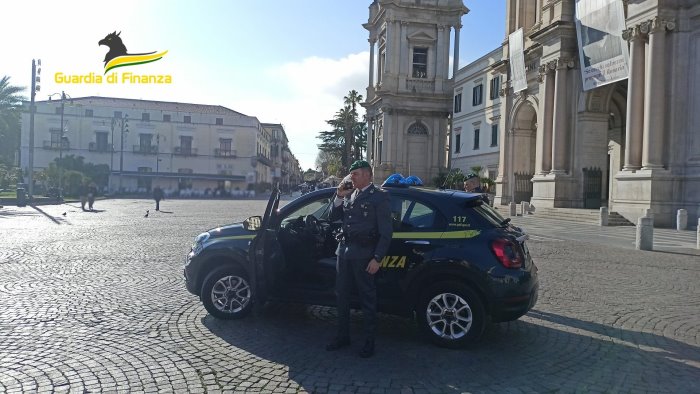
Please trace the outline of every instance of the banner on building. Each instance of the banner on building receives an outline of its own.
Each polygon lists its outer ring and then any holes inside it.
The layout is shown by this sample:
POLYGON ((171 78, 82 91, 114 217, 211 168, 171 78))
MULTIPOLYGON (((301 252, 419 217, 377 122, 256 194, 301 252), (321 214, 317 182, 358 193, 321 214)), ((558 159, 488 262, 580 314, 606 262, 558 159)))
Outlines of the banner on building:
POLYGON ((625 25, 625 20, 622 0, 576 0, 576 24, 583 89, 588 90, 627 78, 629 73, 629 56, 626 42, 622 36, 625 25))
POLYGON ((520 28, 509 35, 509 56, 511 76, 513 91, 518 92, 527 89, 527 80, 524 56, 524 46, 523 29, 520 28))

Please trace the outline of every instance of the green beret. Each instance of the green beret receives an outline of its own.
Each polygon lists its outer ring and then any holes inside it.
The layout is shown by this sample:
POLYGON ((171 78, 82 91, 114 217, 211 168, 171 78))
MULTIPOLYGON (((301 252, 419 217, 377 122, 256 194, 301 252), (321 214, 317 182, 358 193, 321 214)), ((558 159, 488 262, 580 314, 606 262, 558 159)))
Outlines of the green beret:
POLYGON ((350 166, 349 171, 352 171, 356 169, 363 168, 370 168, 370 166, 368 162, 364 160, 357 160, 350 166))

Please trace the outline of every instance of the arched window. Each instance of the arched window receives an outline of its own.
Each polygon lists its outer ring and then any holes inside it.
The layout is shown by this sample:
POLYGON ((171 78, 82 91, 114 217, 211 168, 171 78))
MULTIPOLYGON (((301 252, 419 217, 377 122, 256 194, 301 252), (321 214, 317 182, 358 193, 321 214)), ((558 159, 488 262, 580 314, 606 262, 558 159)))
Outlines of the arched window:
POLYGON ((427 127, 424 125, 419 121, 418 121, 409 126, 408 130, 408 134, 419 135, 427 135, 428 133, 427 127))

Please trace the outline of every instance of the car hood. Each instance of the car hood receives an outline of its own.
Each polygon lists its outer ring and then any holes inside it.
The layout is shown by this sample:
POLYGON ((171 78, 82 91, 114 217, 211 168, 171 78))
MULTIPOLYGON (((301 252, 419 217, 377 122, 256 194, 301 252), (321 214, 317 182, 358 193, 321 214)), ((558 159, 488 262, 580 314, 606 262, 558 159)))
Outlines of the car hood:
POLYGON ((242 223, 236 223, 228 225, 219 227, 208 230, 211 238, 223 238, 242 237, 251 238, 255 236, 256 232, 247 230, 244 228, 242 223))

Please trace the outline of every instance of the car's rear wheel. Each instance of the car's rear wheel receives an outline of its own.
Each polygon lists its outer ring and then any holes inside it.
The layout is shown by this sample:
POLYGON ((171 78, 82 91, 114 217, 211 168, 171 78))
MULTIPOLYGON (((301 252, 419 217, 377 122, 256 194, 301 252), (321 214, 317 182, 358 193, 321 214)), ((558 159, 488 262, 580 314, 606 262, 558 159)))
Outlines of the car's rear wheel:
POLYGON ((220 319, 239 319, 249 314, 252 309, 252 289, 247 275, 241 270, 235 267, 222 267, 215 270, 207 276, 203 283, 201 291, 201 299, 207 311, 213 316, 220 319))
POLYGON ((433 285, 424 291, 419 300, 416 311, 421 331, 426 338, 439 346, 451 348, 461 348, 477 342, 483 333, 485 325, 485 312, 483 303, 478 295, 469 287, 457 282, 441 282, 433 285))

